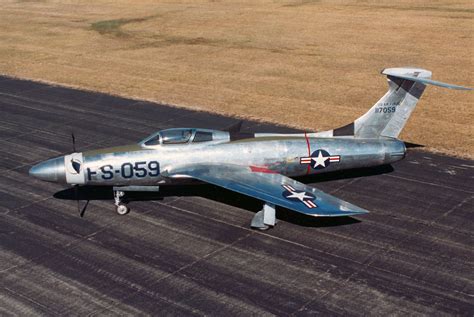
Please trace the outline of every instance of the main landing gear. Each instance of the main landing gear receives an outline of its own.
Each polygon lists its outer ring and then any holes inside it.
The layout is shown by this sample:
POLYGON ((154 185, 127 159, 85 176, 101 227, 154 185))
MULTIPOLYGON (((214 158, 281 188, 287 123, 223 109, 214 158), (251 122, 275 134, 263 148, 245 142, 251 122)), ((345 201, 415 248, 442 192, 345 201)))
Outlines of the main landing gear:
POLYGON ((116 190, 114 188, 114 199, 116 208, 116 212, 120 215, 126 215, 130 210, 130 208, 122 201, 122 197, 126 194, 125 193, 124 191, 116 190))
POLYGON ((264 231, 269 229, 275 226, 276 224, 276 216, 275 205, 268 203, 264 203, 263 209, 256 213, 252 220, 251 225, 252 228, 264 231))

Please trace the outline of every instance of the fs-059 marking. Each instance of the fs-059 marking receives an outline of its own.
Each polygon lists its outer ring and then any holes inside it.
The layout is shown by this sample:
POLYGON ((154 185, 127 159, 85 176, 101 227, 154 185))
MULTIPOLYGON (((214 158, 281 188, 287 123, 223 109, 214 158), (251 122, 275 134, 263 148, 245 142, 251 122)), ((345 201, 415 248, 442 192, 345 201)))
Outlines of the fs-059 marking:
POLYGON ((117 175, 118 175, 125 179, 138 178, 152 177, 156 177, 160 175, 160 166, 158 161, 140 161, 133 164, 129 162, 124 163, 118 168, 114 169, 114 166, 110 164, 104 165, 98 168, 94 172, 91 168, 87 168, 87 178, 90 182, 93 177, 100 177, 104 180, 109 180, 113 179, 117 175), (96 171, 100 171, 100 176, 96 176, 98 172, 96 171))

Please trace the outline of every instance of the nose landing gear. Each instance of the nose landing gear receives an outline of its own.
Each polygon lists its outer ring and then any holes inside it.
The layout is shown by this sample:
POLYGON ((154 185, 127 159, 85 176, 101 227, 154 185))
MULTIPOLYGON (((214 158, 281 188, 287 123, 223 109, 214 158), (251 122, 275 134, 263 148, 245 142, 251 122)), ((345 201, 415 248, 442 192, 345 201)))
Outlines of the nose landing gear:
POLYGON ((131 185, 127 186, 113 186, 114 199, 116 208, 116 212, 120 215, 126 215, 130 210, 130 209, 123 200, 126 192, 159 192, 159 186, 142 186, 131 185))
POLYGON ((118 190, 114 190, 114 199, 116 208, 116 212, 120 215, 126 215, 130 210, 130 209, 124 202, 123 204, 122 198, 125 194, 125 192, 123 191, 118 190))

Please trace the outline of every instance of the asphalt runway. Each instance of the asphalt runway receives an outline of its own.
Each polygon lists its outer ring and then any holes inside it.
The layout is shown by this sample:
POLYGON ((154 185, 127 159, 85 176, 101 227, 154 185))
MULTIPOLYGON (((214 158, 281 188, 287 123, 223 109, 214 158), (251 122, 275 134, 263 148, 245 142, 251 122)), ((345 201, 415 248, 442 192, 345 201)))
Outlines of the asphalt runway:
MULTIPOLYGON (((133 211, 126 216, 116 215, 110 190, 82 189, 81 198, 91 198, 84 218, 80 218, 70 189, 30 178, 27 173, 32 164, 72 151, 70 131, 75 133, 78 150, 133 143, 158 129, 187 126, 192 127, 223 128, 235 123, 237 119, 101 94, 0 77, 0 242, 1 315, 133 315, 144 314, 167 315, 388 315, 472 315, 474 311, 473 253, 474 162, 411 149, 405 160, 390 167, 352 171, 303 180, 325 191, 369 210, 370 214, 355 218, 321 219, 306 218, 284 210, 279 211, 280 222, 273 230, 262 232, 249 229, 250 220, 261 205, 258 201, 208 185, 168 188, 158 195, 136 197, 129 205, 133 211)), ((292 130, 288 128, 248 121, 244 125, 244 131, 275 132, 292 130)))

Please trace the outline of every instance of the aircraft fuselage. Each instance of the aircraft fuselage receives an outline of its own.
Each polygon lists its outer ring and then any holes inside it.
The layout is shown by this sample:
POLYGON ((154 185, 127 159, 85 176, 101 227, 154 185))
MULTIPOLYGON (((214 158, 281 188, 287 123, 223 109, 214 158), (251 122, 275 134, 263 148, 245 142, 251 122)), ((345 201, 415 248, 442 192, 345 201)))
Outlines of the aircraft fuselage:
POLYGON ((159 145, 153 148, 143 148, 140 144, 103 149, 68 155, 47 161, 39 165, 37 169, 48 169, 43 171, 44 177, 38 176, 45 180, 74 184, 103 185, 160 185, 181 180, 180 175, 173 175, 172 179, 166 176, 168 171, 181 165, 200 164, 230 164, 244 166, 255 172, 268 173, 277 173, 292 177, 341 170, 390 164, 403 158, 405 154, 405 146, 402 141, 395 139, 314 138, 296 137, 261 137, 216 144, 196 143, 159 145), (81 167, 75 170, 73 165, 74 161, 81 167))

